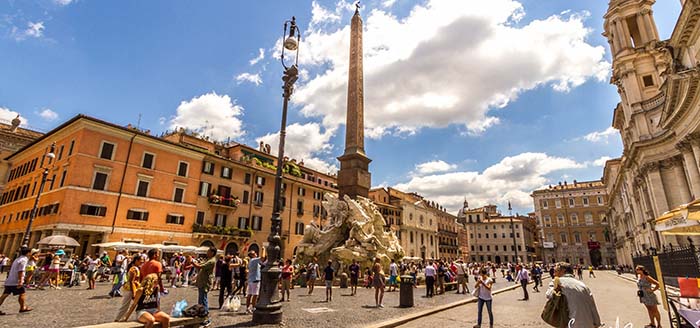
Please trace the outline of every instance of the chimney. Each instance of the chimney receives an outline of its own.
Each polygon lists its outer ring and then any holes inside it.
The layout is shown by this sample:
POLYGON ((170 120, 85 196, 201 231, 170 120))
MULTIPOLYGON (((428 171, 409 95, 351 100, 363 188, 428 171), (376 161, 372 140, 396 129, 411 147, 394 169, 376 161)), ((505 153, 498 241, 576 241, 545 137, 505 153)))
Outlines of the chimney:
POLYGON ((567 186, 567 182, 565 179, 564 184, 564 186, 567 186))
POLYGON ((16 132, 17 129, 21 123, 20 117, 19 113, 11 122, 11 128, 10 132, 16 132))

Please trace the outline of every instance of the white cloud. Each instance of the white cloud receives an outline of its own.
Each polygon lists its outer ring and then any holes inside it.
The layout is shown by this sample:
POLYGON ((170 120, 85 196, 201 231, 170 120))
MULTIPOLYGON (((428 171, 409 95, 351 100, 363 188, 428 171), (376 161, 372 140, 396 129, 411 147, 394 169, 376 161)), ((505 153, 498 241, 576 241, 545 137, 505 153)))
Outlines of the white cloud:
MULTIPOLYGON (((443 127, 453 124, 464 126, 469 134, 478 134, 498 123, 498 119, 488 114, 491 110, 505 107, 523 92, 546 85, 559 92, 565 92, 591 79, 605 81, 611 66, 604 58, 605 48, 586 43, 591 30, 584 25, 586 14, 555 15, 518 26, 513 25, 525 15, 522 4, 514 0, 478 1, 429 0, 425 3, 414 6, 407 17, 399 18, 384 9, 378 8, 364 12, 364 62, 365 108, 365 124, 370 138, 398 132, 414 132, 424 127, 443 127)), ((339 28, 312 24, 305 34, 300 64, 311 71, 311 79, 300 84, 293 98, 294 103, 301 106, 301 113, 308 117, 321 117, 325 127, 335 128, 345 120, 349 34, 348 24, 339 28)), ((312 5, 312 13, 317 21, 331 13, 317 5, 312 5)), ((343 16, 342 21, 348 21, 345 8, 348 4, 341 1, 335 11, 343 16)))
MULTIPOLYGON (((0 121, 2 121, 7 124, 11 124, 9 123, 21 113, 14 111, 13 111, 8 108, 2 107, 0 107, 0 121)), ((21 126, 26 126, 28 122, 24 117, 20 116, 21 124, 21 126)))
POLYGON ((243 114, 243 108, 239 105, 235 104, 228 95, 218 95, 214 91, 191 99, 190 101, 182 101, 178 107, 176 112, 176 116, 171 119, 169 127, 173 129, 183 127, 213 138, 213 139, 222 141, 228 138, 235 139, 245 135, 242 126, 242 122, 240 118, 243 114))
POLYGON ((427 162, 416 165, 415 170, 418 175, 432 174, 433 173, 450 171, 456 169, 457 165, 448 163, 444 161, 440 160, 435 160, 433 161, 427 162))
POLYGON ((240 84, 244 82, 247 82, 255 84, 257 86, 259 86, 262 82, 260 75, 258 73, 252 74, 247 72, 239 74, 236 78, 235 78, 239 85, 240 84))
POLYGON ((465 196, 472 207, 482 206, 490 203, 504 205, 510 200, 514 207, 523 208, 532 208, 532 201, 529 195, 531 191, 544 185, 548 182, 547 175, 553 172, 562 170, 582 168, 586 166, 568 158, 550 156, 544 153, 522 153, 515 156, 505 157, 499 162, 487 168, 481 172, 469 171, 463 171, 423 176, 413 176, 409 181, 397 184, 395 187, 400 190, 419 193, 429 199, 435 201, 452 210, 460 209, 465 196))
POLYGON ((43 21, 37 22, 27 22, 27 28, 22 30, 16 27, 12 27, 11 34, 16 41, 20 41, 24 40, 28 38, 41 38, 45 29, 43 21))
POLYGON ((43 119, 47 121, 53 121, 57 119, 58 119, 59 116, 58 113, 57 113, 52 110, 48 108, 46 108, 39 112, 39 116, 43 119))
POLYGON ((322 7, 314 0, 312 3, 312 16, 311 25, 315 25, 320 23, 324 23, 335 22, 339 21, 341 17, 337 12, 332 12, 322 7))
POLYGON ((382 7, 389 8, 387 7, 392 7, 396 1, 397 0, 384 0, 382 3, 382 7))
POLYGON ((608 156, 603 156, 589 163, 587 163, 588 165, 592 164, 594 166, 599 167, 603 167, 608 160, 612 159, 612 157, 608 156))
POLYGON ((613 127, 609 127, 605 130, 601 131, 595 131, 585 135, 582 138, 587 141, 597 143, 597 142, 608 143, 610 137, 617 134, 619 132, 613 127))
MULTIPOLYGON (((335 130, 326 129, 323 133, 320 123, 309 123, 305 124, 295 123, 288 126, 286 130, 285 147, 285 156, 295 159, 299 162, 304 160, 304 165, 324 173, 334 173, 338 169, 335 164, 330 163, 320 157, 326 157, 331 153, 333 146, 330 142, 331 137, 335 134, 335 130)), ((258 143, 261 141, 271 145, 273 155, 277 154, 279 138, 279 132, 275 132, 255 139, 258 143)))
POLYGON ((265 58, 265 51, 263 48, 259 48, 259 55, 255 58, 251 59, 249 62, 251 66, 257 64, 257 63, 265 58))
POLYGON ((54 3, 60 6, 66 6, 75 1, 73 0, 53 0, 54 3))

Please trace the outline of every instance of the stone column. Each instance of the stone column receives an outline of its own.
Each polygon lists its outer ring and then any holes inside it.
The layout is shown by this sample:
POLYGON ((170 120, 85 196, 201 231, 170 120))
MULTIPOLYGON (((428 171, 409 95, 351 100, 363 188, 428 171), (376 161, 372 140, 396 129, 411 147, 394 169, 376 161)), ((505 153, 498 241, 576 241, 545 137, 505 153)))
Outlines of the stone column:
POLYGON ((651 38, 650 39, 649 34, 648 27, 645 21, 644 14, 640 13, 635 16, 636 20, 640 34, 642 43, 645 44, 649 42, 651 38))
POLYGON ((622 20, 616 20, 615 22, 616 32, 618 44, 621 47, 618 49, 622 50, 625 49, 629 47, 629 41, 627 38, 627 34, 625 34, 625 31, 622 25, 622 20))
POLYGON ((693 150, 689 142, 683 142, 676 146, 681 150, 681 152, 685 169, 688 175, 689 183, 690 190, 692 199, 697 199, 700 195, 700 171, 699 169, 693 153, 693 150))
POLYGON ((677 188, 680 195, 680 199, 681 203, 680 205, 688 203, 692 200, 691 195, 683 166, 682 158, 678 157, 670 158, 670 164, 673 170, 676 177, 677 184, 677 188))
POLYGON ((648 184, 656 211, 653 216, 657 217, 669 210, 668 203, 664 188, 664 184, 661 177, 660 170, 660 163, 649 163, 646 169, 647 169, 648 184))
POLYGON ((10 235, 5 234, 0 237, 0 253, 5 254, 5 245, 9 236, 10 235))
POLYGON ((632 48, 633 46, 631 39, 631 34, 629 28, 626 23, 627 22, 621 21, 621 27, 623 31, 622 35, 623 41, 627 48, 632 48))
POLYGON ((647 12, 643 12, 646 19, 648 23, 647 25, 650 31, 650 35, 652 36, 654 40, 658 40, 659 39, 658 30, 654 20, 652 16, 652 11, 650 10, 645 11, 647 12))
POLYGON ((613 53, 613 57, 615 57, 616 53, 620 51, 622 47, 621 47, 619 39, 619 32, 617 27, 617 23, 618 22, 614 21, 610 23, 610 24, 611 42, 611 48, 613 53))
POLYGON ((94 244, 95 244, 97 236, 96 234, 92 233, 91 233, 88 238, 87 250, 86 254, 89 255, 94 255, 95 249, 96 248, 91 245, 94 244))
POLYGON ((691 139, 689 143, 692 150, 692 152, 694 159, 694 163, 696 167, 700 170, 700 140, 695 139, 691 139))

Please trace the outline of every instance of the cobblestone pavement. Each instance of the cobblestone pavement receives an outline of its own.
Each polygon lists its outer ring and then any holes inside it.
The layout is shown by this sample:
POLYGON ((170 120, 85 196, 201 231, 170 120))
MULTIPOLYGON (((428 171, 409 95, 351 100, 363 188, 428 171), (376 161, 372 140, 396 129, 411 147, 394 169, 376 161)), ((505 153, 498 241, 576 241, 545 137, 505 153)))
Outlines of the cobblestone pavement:
MULTIPOLYGON (((360 327, 373 322, 377 322, 407 314, 413 311, 421 310, 471 297, 470 295, 458 295, 453 291, 430 298, 425 298, 425 289, 421 286, 414 290, 414 308, 399 308, 399 292, 386 292, 384 302, 386 308, 378 309, 374 307, 374 289, 358 289, 358 296, 349 296, 349 289, 333 288, 333 302, 325 304, 325 289, 318 285, 311 296, 306 295, 308 290, 297 287, 292 291, 292 301, 283 303, 284 315, 284 326, 289 327, 360 327), (326 307, 332 312, 311 313, 316 309, 323 312, 326 307)), ((113 321, 122 298, 109 298, 107 294, 111 285, 107 283, 98 283, 96 290, 86 290, 84 284, 78 287, 41 291, 32 290, 28 292, 28 304, 35 309, 31 312, 18 314, 17 297, 9 297, 0 308, 9 315, 0 317, 0 327, 70 327, 108 322, 113 321)), ((237 313, 225 313, 215 310, 211 311, 214 327, 234 327, 251 326, 251 316, 242 313, 244 307, 237 313)), ((185 298, 190 305, 196 303, 197 292, 195 287, 170 289, 170 294, 162 297, 162 309, 169 312, 175 302, 185 298)), ((209 296, 210 307, 218 306, 218 291, 212 291, 209 296)), ((510 285, 503 278, 497 278, 496 290, 510 285)), ((4 273, 0 285, 4 282, 4 273)))
MULTIPOLYGON (((620 278, 612 271, 606 272, 597 272, 597 278, 588 278, 584 275, 584 281, 589 287, 593 293, 604 327, 623 327, 629 328, 628 323, 632 323, 632 328, 642 328, 649 322, 647 312, 636 296, 636 285, 632 282, 620 278), (616 323, 619 317, 619 326, 616 323)), ((493 306, 495 327, 550 327, 540 319, 540 315, 546 301, 543 288, 541 293, 530 293, 530 301, 518 301, 522 296, 522 290, 516 290, 494 296, 493 306)), ((477 310, 476 304, 468 304, 413 321, 401 326, 407 328, 439 327, 443 328, 454 327, 471 327, 476 324, 477 310)), ((660 305, 663 326, 668 326, 668 316, 660 305)), ((488 317, 485 308, 482 327, 488 327, 488 317)))

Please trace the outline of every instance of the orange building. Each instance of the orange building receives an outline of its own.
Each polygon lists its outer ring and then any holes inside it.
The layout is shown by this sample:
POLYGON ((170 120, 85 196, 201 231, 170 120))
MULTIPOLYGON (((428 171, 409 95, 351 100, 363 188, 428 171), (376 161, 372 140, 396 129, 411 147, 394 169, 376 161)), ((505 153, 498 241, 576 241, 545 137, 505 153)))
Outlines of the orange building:
MULTIPOLYGON (((45 236, 57 234, 68 235, 79 241, 78 254, 93 253, 95 243, 117 241, 149 244, 212 245, 232 251, 240 247, 263 248, 269 231, 274 185, 274 159, 270 154, 237 144, 224 145, 200 138, 181 130, 161 137, 152 136, 148 131, 141 131, 130 126, 124 127, 90 117, 78 115, 7 158, 11 166, 5 191, 0 198, 0 253, 13 253, 21 242, 41 180, 41 163, 43 156, 52 143, 56 144, 56 157, 54 161, 45 160, 44 167, 49 167, 49 179, 41 196, 30 240, 30 246, 45 236)), ((284 256, 291 257, 294 245, 302 238, 304 226, 315 217, 322 223, 320 204, 324 192, 334 192, 336 187, 334 178, 294 164, 293 172, 285 175, 285 197, 288 201, 283 217, 284 256)))

